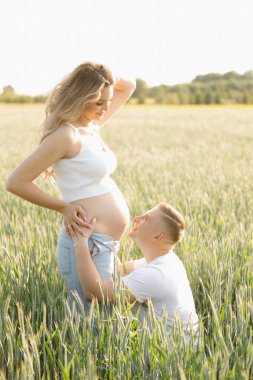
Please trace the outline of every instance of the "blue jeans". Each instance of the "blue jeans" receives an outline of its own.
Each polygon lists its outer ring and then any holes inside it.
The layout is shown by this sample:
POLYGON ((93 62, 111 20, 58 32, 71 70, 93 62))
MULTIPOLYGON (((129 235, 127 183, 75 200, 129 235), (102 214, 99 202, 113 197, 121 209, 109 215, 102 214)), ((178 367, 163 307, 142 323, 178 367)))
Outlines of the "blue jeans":
MULTIPOLYGON (((59 268, 63 278, 67 280, 69 292, 68 301, 71 309, 74 303, 77 310, 80 311, 80 302, 84 307, 84 311, 88 313, 90 304, 85 295, 79 280, 76 265, 76 260, 73 240, 69 237, 64 228, 62 228, 57 245, 57 255, 59 268)), ((106 280, 112 279, 113 277, 115 266, 115 256, 119 249, 119 242, 114 240, 112 237, 97 233, 92 233, 89 239, 88 244, 92 259, 101 277, 106 280)))

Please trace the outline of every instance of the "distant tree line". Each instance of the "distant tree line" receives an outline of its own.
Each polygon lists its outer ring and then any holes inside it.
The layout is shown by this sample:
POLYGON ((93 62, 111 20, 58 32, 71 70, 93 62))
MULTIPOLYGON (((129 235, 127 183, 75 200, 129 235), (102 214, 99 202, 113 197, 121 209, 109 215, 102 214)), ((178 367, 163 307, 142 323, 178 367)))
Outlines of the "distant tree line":
MULTIPOLYGON (((129 103, 144 104, 253 104, 253 69, 241 75, 234 71, 228 72, 224 74, 212 73, 204 75, 199 75, 189 83, 173 85, 173 86, 163 84, 155 87, 149 87, 143 79, 137 79, 137 85, 129 103)), ((8 85, 3 88, 3 91, 0 95, 0 102, 9 103, 43 103, 47 100, 47 95, 41 95, 33 96, 16 94, 12 86, 8 85)))
POLYGON ((167 85, 161 85, 149 88, 145 81, 141 79, 137 79, 137 84, 136 89, 132 97, 138 104, 152 103, 159 104, 232 104, 253 104, 253 71, 248 71, 241 75, 234 71, 223 74, 212 73, 205 75, 198 75, 191 83, 179 84, 171 86, 167 85))
POLYGON ((7 85, 3 87, 3 91, 0 95, 0 102, 5 103, 43 103, 46 101, 47 97, 46 95, 40 95, 32 96, 28 95, 16 94, 14 89, 11 85, 7 85))

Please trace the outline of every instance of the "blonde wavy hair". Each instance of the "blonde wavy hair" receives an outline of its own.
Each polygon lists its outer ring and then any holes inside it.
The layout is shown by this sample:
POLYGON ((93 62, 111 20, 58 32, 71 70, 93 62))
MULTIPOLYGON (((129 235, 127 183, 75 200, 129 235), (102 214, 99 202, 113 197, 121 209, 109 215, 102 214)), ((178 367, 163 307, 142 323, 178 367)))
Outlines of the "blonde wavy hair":
POLYGON ((58 83, 49 96, 46 107, 46 117, 41 126, 41 134, 40 143, 49 135, 57 129, 63 124, 67 122, 74 122, 79 120, 85 108, 91 103, 96 102, 99 98, 100 92, 105 86, 114 85, 114 80, 111 71, 106 65, 89 62, 84 62, 77 67, 59 83, 58 83))

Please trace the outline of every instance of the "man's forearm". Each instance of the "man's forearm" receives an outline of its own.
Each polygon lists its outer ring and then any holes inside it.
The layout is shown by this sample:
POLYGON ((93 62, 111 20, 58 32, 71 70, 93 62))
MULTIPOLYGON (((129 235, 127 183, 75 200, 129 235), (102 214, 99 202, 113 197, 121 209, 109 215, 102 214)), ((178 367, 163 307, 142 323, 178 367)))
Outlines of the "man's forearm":
POLYGON ((89 251, 88 244, 88 239, 80 239, 75 246, 76 258, 76 262, 77 270, 80 282, 85 293, 88 300, 90 300, 95 297, 100 301, 104 298, 114 299, 114 284, 112 280, 104 281, 100 276, 94 264, 89 251))
POLYGON ((128 261, 123 263, 121 263, 121 262, 117 264, 117 273, 121 275, 122 276, 128 275, 129 274, 135 270, 138 269, 146 264, 146 262, 145 258, 140 258, 142 259, 128 261))
POLYGON ((130 273, 134 270, 134 266, 133 261, 129 261, 125 262, 118 262, 117 265, 117 274, 121 276, 124 276, 130 273))

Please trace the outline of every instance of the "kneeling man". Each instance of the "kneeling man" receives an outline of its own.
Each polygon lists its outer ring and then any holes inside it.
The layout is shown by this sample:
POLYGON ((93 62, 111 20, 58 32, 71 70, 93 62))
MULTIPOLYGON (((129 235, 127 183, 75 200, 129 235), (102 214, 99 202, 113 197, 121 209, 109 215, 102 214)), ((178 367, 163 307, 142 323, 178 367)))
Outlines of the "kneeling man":
MULTIPOLYGON (((174 319, 178 319, 182 322, 188 342, 192 330, 197 332, 198 321, 192 293, 184 266, 181 261, 173 250, 176 243, 182 239, 184 232, 185 224, 182 215, 173 207, 165 203, 161 203, 140 216, 134 217, 135 225, 130 233, 130 237, 142 252, 144 257, 139 260, 126 261, 125 265, 119 264, 117 269, 122 276, 121 281, 126 295, 130 302, 135 302, 134 308, 140 308, 139 316, 140 322, 148 318, 147 302, 151 300, 156 317, 160 317, 163 311, 167 312, 167 332, 171 331, 174 319)), ((113 280, 103 280, 97 271, 88 248, 88 240, 95 226, 94 218, 90 224, 90 228, 83 228, 85 236, 72 232, 71 233, 75 246, 77 271, 84 291, 88 299, 97 298, 99 302, 105 299, 115 300, 115 285, 113 280)))

